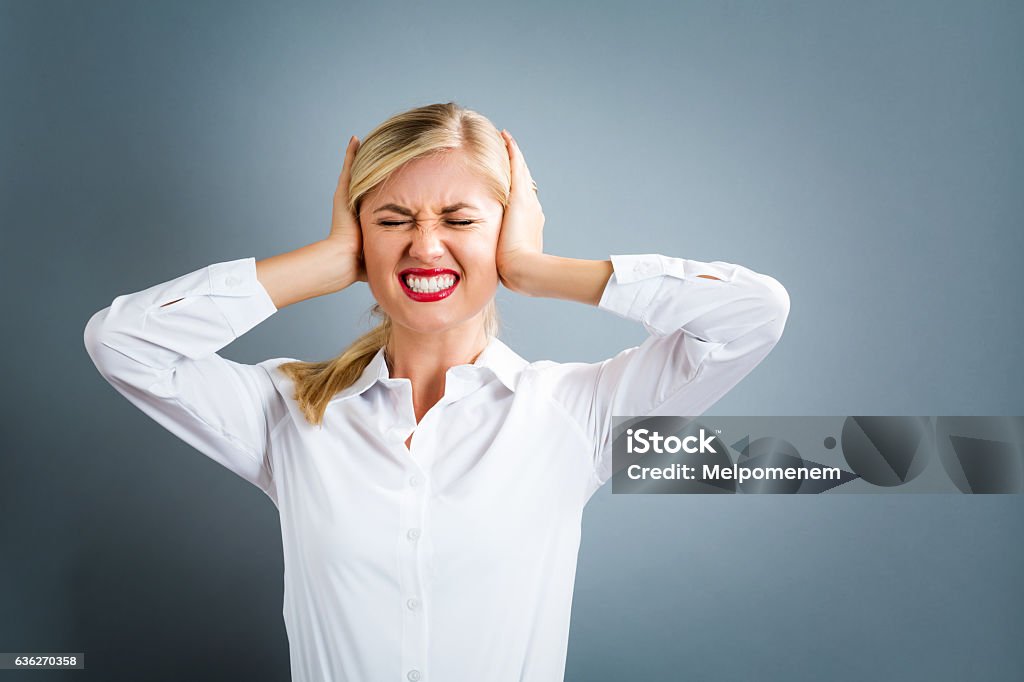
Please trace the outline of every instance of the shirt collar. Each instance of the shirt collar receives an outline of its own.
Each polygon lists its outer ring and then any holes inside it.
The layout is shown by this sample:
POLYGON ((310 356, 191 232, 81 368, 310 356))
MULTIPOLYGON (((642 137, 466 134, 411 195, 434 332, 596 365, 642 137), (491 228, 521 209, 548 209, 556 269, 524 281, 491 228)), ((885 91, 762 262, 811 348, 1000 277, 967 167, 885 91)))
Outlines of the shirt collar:
MULTIPOLYGON (((446 378, 453 375, 474 378, 483 383, 479 376, 484 372, 491 371, 511 392, 516 390, 520 374, 528 362, 495 336, 491 338, 474 363, 454 366, 448 370, 446 378)), ((408 380, 403 378, 391 378, 382 348, 377 351, 360 376, 354 383, 337 393, 329 402, 330 403, 357 395, 362 393, 378 382, 386 386, 394 386, 408 380)))

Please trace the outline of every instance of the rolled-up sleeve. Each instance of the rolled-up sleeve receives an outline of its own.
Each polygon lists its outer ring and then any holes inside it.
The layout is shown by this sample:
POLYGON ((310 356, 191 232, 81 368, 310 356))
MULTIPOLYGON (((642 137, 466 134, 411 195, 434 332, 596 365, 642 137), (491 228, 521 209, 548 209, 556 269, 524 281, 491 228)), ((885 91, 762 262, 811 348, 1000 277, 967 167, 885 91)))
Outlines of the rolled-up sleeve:
POLYGON ((791 307, 788 292, 776 279, 739 265, 720 261, 704 262, 656 254, 612 255, 613 272, 600 298, 599 308, 642 324, 649 336, 641 345, 625 349, 613 357, 598 363, 566 363, 553 368, 548 390, 578 424, 591 444, 594 475, 601 485, 613 476, 611 456, 612 416, 701 415, 753 370, 780 340, 791 307))
POLYGON ((130 402, 178 437, 264 491, 276 502, 269 451, 269 437, 277 409, 271 404, 278 396, 266 366, 241 364, 222 357, 216 352, 278 311, 256 274, 255 258, 250 257, 211 265, 141 291, 116 297, 110 306, 93 314, 84 329, 85 350, 103 377, 130 402))

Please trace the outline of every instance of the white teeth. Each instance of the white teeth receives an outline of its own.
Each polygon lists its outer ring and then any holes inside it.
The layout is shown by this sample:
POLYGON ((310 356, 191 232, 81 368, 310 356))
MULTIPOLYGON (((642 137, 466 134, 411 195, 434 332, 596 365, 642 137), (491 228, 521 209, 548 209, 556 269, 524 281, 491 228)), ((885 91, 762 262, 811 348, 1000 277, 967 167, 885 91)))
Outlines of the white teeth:
POLYGON ((449 288, 455 284, 455 278, 453 275, 442 275, 427 278, 411 276, 406 276, 405 281, 408 286, 415 291, 422 293, 434 293, 449 288))

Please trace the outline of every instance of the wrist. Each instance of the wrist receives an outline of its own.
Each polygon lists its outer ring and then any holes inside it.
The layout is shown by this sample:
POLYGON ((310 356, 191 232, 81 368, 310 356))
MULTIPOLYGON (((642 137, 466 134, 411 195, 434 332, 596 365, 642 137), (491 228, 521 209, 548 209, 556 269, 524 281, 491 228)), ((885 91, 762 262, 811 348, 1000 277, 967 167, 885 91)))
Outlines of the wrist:
POLYGON ((509 264, 508 275, 503 275, 508 281, 507 287, 526 296, 569 300, 597 306, 613 272, 613 264, 609 261, 579 259, 569 258, 540 253, 523 254, 509 264))
POLYGON ((335 241, 321 240, 292 251, 276 255, 256 262, 257 276, 278 309, 312 298, 340 291, 356 281, 357 273, 350 257, 346 259, 344 252, 335 241))
POLYGON ((325 294, 335 293, 344 289, 359 281, 359 270, 346 245, 339 240, 327 237, 311 245, 317 254, 316 262, 327 264, 323 271, 323 285, 325 294))
POLYGON ((520 294, 533 297, 542 295, 541 290, 541 283, 544 278, 542 273, 550 262, 550 255, 542 253, 524 253, 511 257, 505 258, 499 268, 502 281, 510 290, 520 294))

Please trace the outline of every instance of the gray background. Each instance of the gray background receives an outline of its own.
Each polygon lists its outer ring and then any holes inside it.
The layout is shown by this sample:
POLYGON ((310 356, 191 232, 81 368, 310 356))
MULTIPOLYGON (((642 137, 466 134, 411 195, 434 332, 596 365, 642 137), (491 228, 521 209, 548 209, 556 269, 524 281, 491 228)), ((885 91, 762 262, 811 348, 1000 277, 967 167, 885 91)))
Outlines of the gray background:
MULTIPOLYGON (((219 261, 290 251, 324 236, 345 142, 405 108, 454 98, 516 134, 541 190, 547 252, 601 260, 613 253, 656 253, 739 263, 777 277, 791 293, 792 309, 785 336, 765 362, 708 413, 715 415, 1024 415, 1021 327, 1024 112, 1024 9, 1014 2, 587 2, 280 4, 209 2, 0 2, 0 141, 4 323, 0 541, 0 651, 86 651, 88 669, 74 679, 155 680, 287 679, 287 645, 282 619, 282 561, 277 513, 262 493, 174 438, 117 395, 94 370, 81 343, 85 322, 114 298, 219 261)), ((612 496, 607 485, 586 508, 566 675, 568 680, 905 680, 1020 679, 1024 509, 1022 496, 612 496)), ((577 303, 524 298, 500 292, 505 341, 528 359, 599 361, 645 338, 640 326, 577 303)), ((277 356, 332 357, 366 326, 370 292, 359 288, 284 309, 223 351, 243 363, 277 356)))

